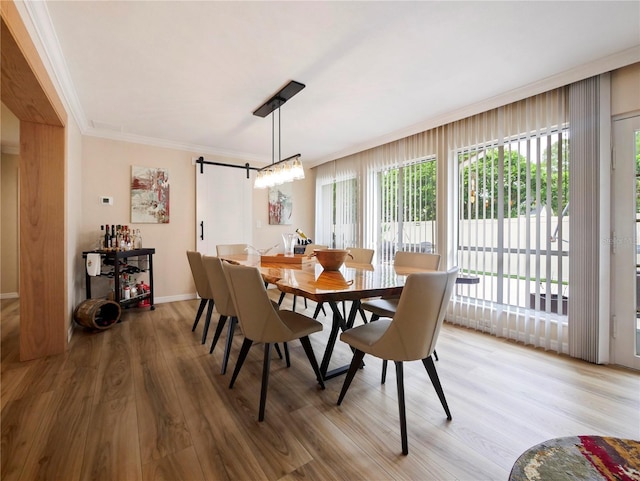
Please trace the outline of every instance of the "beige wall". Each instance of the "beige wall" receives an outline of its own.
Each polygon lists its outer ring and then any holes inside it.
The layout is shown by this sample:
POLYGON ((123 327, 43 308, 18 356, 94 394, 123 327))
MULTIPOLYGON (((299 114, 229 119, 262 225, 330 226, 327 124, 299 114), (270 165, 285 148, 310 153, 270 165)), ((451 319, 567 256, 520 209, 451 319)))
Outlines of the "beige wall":
POLYGON ((83 209, 81 184, 82 186, 82 136, 78 126, 73 119, 69 118, 66 130, 66 217, 66 226, 65 230, 66 240, 66 272, 68 281, 67 296, 69 313, 66 326, 67 333, 72 325, 73 313, 76 306, 85 299, 84 286, 84 276, 78 275, 78 271, 84 273, 84 263, 82 258, 76 254, 82 250, 79 244, 83 209))
POLYGON ((18 172, 19 156, 10 154, 2 153, 1 158, 1 170, 0 174, 1 184, 1 191, 0 238, 0 293, 3 298, 17 297, 19 291, 18 262, 19 258, 18 241, 18 172))
MULTIPOLYGON (((196 204, 195 177, 196 167, 192 163, 193 158, 200 157, 200 153, 175 150, 85 136, 82 141, 81 196, 82 213, 75 258, 81 259, 81 252, 95 247, 100 224, 126 224, 141 230, 144 247, 155 247, 154 266, 154 282, 156 302, 164 302, 195 297, 195 291, 185 252, 194 249, 196 244, 196 204), (170 224, 130 224, 130 181, 132 165, 161 167, 169 169, 171 213, 170 224), (113 207, 99 204, 99 196, 109 196, 115 198, 113 207)), ((252 244, 256 246, 267 246, 281 242, 281 233, 292 232, 299 227, 312 235, 314 226, 315 178, 314 173, 307 169, 306 180, 294 182, 293 189, 294 203, 293 224, 289 226, 269 226, 268 221, 267 190, 252 190, 254 211, 252 244)), ((75 270, 74 287, 82 289, 84 280, 84 265, 80 264, 75 270)), ((207 156, 207 160, 245 165, 245 161, 207 156)))
POLYGON ((621 115, 640 112, 640 62, 612 72, 611 77, 612 94, 611 101, 612 116, 616 116, 621 115))

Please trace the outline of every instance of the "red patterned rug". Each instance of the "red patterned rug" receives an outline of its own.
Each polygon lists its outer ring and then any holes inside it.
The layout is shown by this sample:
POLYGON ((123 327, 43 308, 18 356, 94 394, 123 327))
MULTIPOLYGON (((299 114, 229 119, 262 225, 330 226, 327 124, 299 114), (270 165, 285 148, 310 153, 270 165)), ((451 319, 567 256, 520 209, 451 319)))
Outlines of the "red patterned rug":
POLYGON ((518 458, 511 471, 509 481, 576 481, 580 480, 591 481, 640 481, 640 441, 610 437, 590 436, 573 436, 548 440, 529 449, 518 458))

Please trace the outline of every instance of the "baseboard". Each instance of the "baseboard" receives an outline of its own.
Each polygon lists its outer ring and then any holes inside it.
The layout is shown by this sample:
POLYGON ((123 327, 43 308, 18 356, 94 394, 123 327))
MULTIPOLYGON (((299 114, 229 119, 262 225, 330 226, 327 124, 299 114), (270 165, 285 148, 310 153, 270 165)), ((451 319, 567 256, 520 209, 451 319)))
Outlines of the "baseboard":
POLYGON ((11 292, 13 293, 4 293, 0 294, 0 300, 6 299, 10 299, 19 298, 19 293, 15 292, 11 292))
POLYGON ((170 296, 158 297, 154 297, 154 304, 159 304, 178 301, 191 300, 197 298, 196 294, 184 294, 180 295, 170 296))

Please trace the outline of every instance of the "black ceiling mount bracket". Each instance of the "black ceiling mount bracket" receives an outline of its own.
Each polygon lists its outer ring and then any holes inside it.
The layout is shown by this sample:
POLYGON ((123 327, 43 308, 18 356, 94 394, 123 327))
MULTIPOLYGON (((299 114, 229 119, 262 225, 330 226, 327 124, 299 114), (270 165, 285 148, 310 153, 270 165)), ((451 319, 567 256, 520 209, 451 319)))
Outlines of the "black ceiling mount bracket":
POLYGON ((253 114, 264 118, 275 110, 279 108, 290 99, 304 88, 305 88, 305 85, 299 82, 292 80, 276 93, 266 102, 253 112, 253 114))

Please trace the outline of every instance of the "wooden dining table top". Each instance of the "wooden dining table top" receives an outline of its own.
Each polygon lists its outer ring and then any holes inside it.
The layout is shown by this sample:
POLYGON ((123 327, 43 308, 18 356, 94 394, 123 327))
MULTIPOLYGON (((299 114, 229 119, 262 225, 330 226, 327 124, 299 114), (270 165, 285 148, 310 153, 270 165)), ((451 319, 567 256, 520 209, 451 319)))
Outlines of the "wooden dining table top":
POLYGON ((396 267, 392 264, 361 264, 346 261, 338 271, 326 271, 314 258, 304 259, 298 263, 273 261, 271 256, 267 262, 257 255, 245 254, 237 254, 220 257, 231 262, 259 268, 264 281, 274 284, 283 292, 289 293, 307 298, 317 302, 324 302, 361 299, 365 297, 388 296, 400 295, 408 274, 419 272, 424 272, 424 269, 409 267, 396 267))

